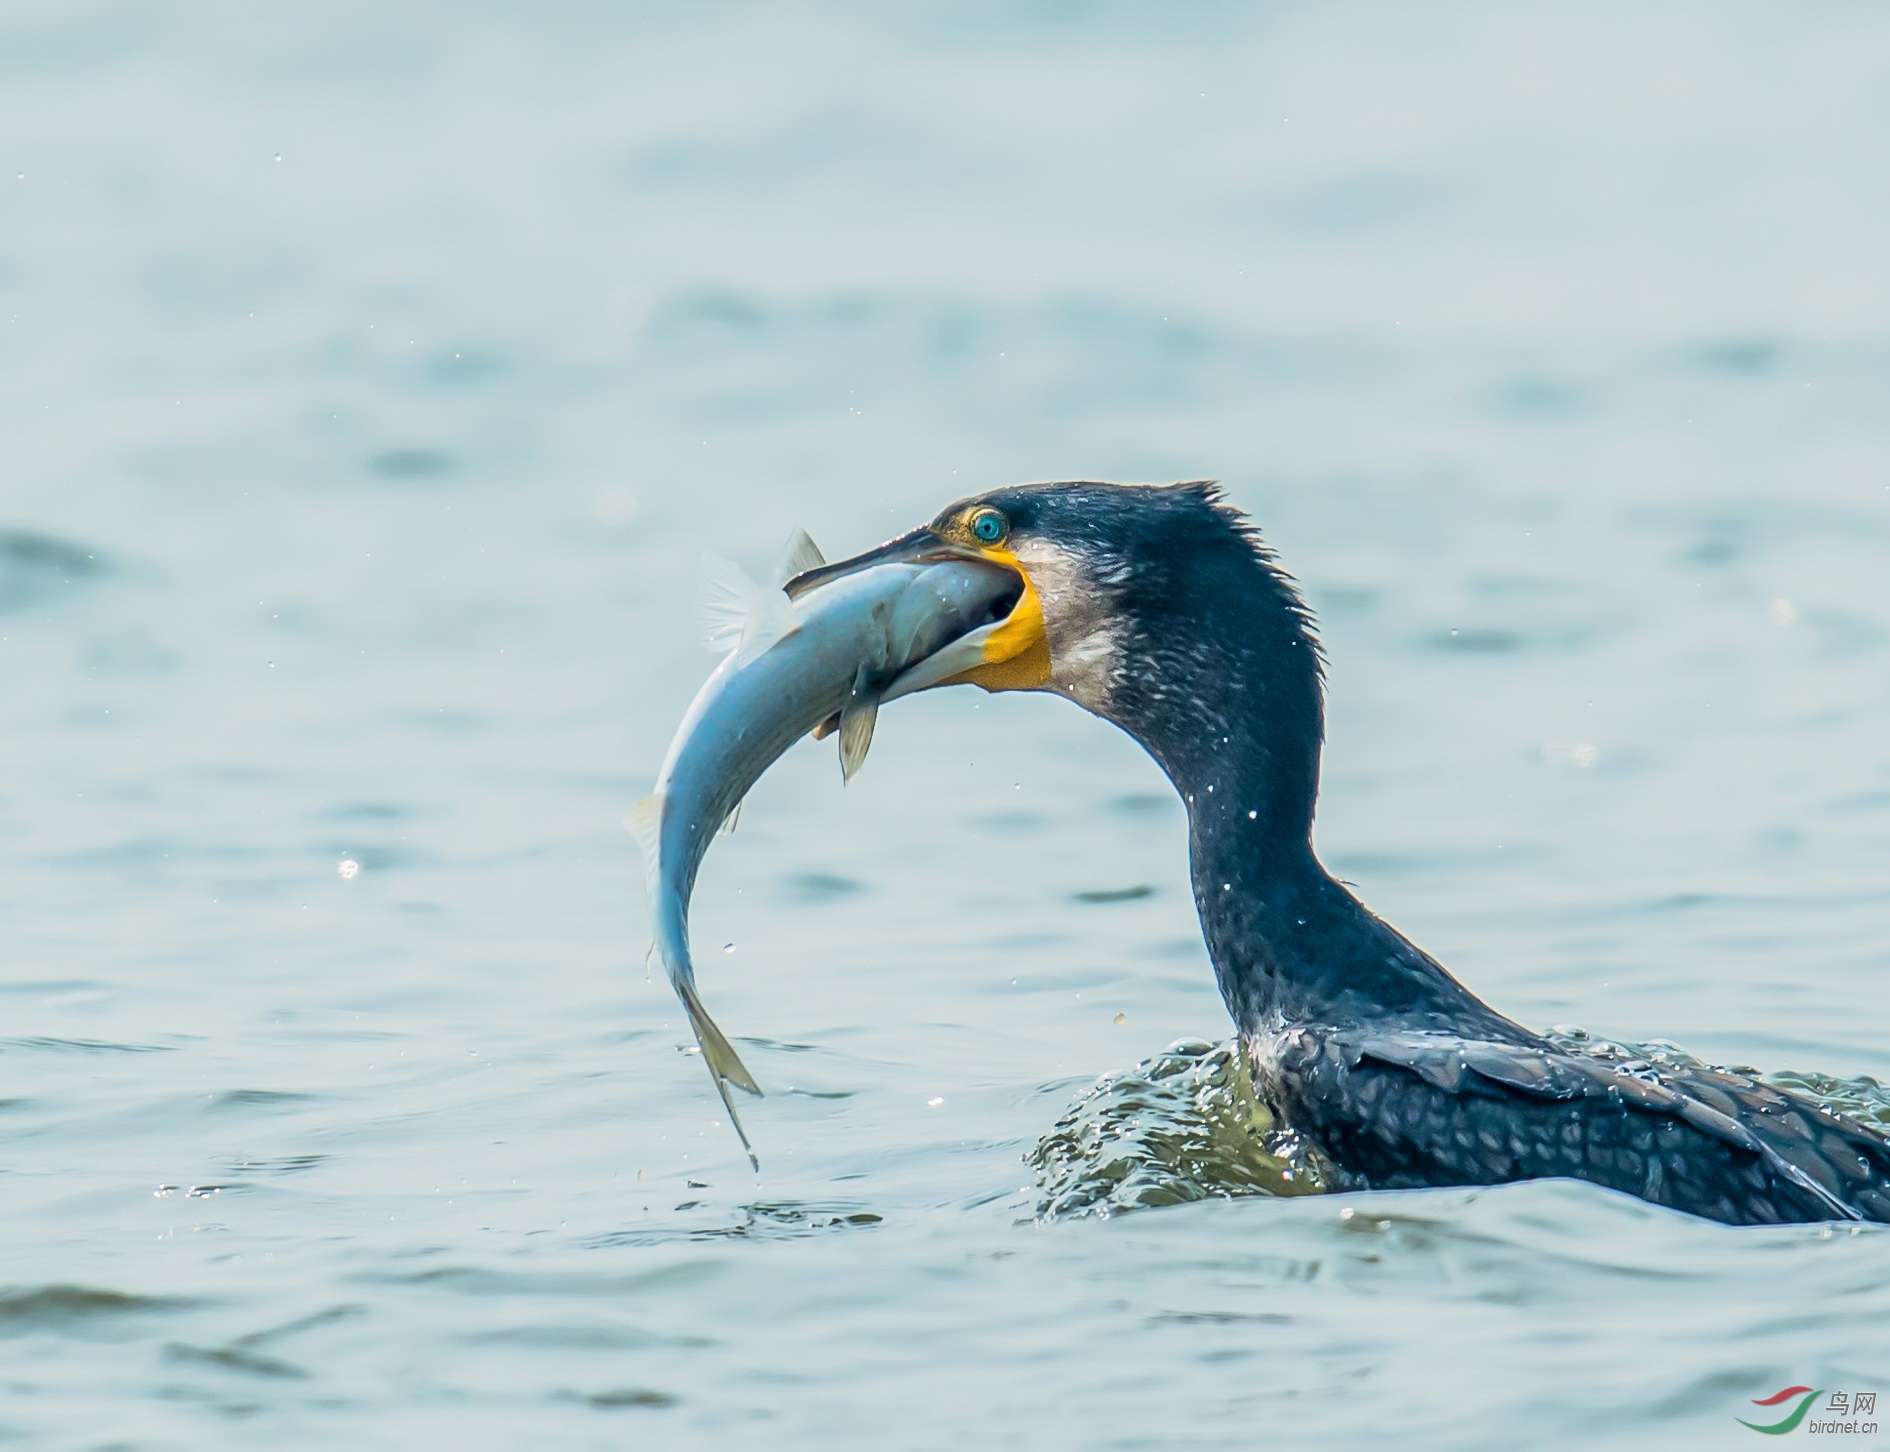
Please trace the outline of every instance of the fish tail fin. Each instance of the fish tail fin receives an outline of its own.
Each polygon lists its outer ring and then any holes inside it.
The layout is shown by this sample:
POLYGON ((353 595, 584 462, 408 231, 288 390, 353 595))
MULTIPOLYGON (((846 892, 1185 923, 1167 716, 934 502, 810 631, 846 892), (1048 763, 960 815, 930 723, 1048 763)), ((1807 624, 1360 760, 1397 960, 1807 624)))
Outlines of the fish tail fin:
POLYGON ((740 566, 725 559, 706 553, 700 558, 699 609, 703 644, 711 650, 723 655, 738 646, 759 589, 740 566))
POLYGON ((659 793, 642 799, 633 807, 629 816, 629 825, 644 859, 646 890, 652 902, 656 900, 657 887, 659 876, 659 853, 661 820, 665 798, 659 793))
POLYGON ((676 987, 687 1011, 704 1057, 719 1088, 725 1082, 731 1082, 749 1094, 760 1097, 762 1092, 732 1046, 708 1013, 691 983, 685 978, 678 978, 676 987))
POLYGON ((717 1074, 714 1079, 717 1091, 724 1105, 730 1121, 750 1162, 752 1171, 759 1172, 758 1158, 740 1120, 728 1090, 727 1081, 717 1074))
POLYGON ((796 529, 787 546, 777 573, 777 585, 784 587, 797 576, 825 564, 825 558, 819 547, 804 529, 796 529))
POLYGON ((799 618, 780 589, 759 587, 734 563, 706 554, 702 558, 701 583, 702 640, 708 648, 719 653, 738 652, 738 664, 751 661, 799 626, 799 618))
POLYGON ((712 1080, 729 1116, 730 1121, 755 1171, 759 1170, 758 1158, 740 1120, 729 1092, 729 1083, 760 1098, 762 1091, 733 1048, 709 1015, 688 979, 679 977, 674 982, 688 1014, 704 1059, 711 1072, 712 1080))

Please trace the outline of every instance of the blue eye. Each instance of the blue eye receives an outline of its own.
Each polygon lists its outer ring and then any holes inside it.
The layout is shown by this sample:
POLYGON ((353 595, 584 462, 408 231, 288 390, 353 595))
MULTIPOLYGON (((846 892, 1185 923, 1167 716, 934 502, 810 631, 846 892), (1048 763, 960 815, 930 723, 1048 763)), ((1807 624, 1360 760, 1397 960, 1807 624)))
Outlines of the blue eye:
POLYGON ((1004 518, 995 511, 986 511, 977 516, 971 525, 972 532, 978 540, 988 543, 994 543, 1003 537, 1006 528, 1004 518))

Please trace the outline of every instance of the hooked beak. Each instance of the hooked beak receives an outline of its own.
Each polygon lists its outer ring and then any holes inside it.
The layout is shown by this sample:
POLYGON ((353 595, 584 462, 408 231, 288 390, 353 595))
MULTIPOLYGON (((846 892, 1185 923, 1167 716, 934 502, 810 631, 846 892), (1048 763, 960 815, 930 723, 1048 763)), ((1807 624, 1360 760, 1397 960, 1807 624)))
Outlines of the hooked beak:
POLYGON ((988 691, 1040 688, 1051 681, 1051 660, 1040 598, 1024 565, 1010 549, 978 546, 947 539, 928 527, 920 527, 850 559, 820 566, 795 576, 783 587, 790 600, 848 574, 888 563, 923 564, 962 559, 1000 566, 1018 577, 1018 597, 1004 617, 976 628, 906 669, 883 694, 881 702, 941 685, 976 684, 988 691))
POLYGON ((791 600, 834 580, 879 565, 893 563, 920 564, 959 558, 982 559, 981 553, 945 540, 928 527, 920 527, 850 559, 821 565, 794 576, 782 587, 791 600))

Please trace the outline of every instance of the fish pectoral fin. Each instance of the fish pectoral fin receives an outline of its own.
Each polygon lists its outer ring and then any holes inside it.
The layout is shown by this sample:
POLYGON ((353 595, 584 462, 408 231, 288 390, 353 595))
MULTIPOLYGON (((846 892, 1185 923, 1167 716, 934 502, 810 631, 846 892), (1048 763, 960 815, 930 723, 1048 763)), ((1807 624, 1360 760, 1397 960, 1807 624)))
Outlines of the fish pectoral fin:
POLYGON ((877 713, 877 702, 869 701, 851 705, 841 713, 839 732, 839 753, 844 781, 850 781, 864 763, 872 741, 877 713))
POLYGON ((651 900, 655 900, 659 871, 660 828, 664 799, 660 793, 645 798, 638 802, 629 815, 629 825, 644 859, 646 888, 651 900))
POLYGON ((679 979, 676 984, 705 1060, 719 1088, 726 1081, 757 1097, 762 1096, 762 1091, 729 1042, 711 1018, 692 985, 685 979, 679 979))
POLYGON ((784 586, 798 575, 819 567, 826 563, 823 553, 804 529, 796 529, 788 544, 778 571, 777 586, 784 586))
POLYGON ((850 781, 864 763, 873 738, 879 699, 878 693, 866 687, 867 668, 862 666, 856 677, 852 693, 839 716, 839 753, 844 781, 850 781))

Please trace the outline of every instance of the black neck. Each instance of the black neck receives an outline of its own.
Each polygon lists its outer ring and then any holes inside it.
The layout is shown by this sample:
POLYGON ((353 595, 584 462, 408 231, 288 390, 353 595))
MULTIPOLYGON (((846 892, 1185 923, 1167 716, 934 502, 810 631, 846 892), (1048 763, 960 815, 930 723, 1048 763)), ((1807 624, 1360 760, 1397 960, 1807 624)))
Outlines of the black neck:
POLYGON ((1133 623, 1124 654, 1136 667, 1118 682, 1107 713, 1143 745, 1167 773, 1188 806, 1193 887, 1205 937, 1225 1000, 1243 1032, 1299 1023, 1395 1022, 1413 1027, 1481 1028, 1495 1033, 1504 1023, 1425 954, 1364 908, 1318 861, 1310 841, 1323 731, 1321 667, 1307 617, 1289 581, 1244 537, 1235 551, 1198 551, 1182 568, 1199 579, 1163 578, 1149 598, 1126 601, 1123 618, 1133 623))

